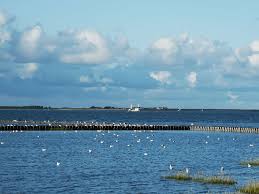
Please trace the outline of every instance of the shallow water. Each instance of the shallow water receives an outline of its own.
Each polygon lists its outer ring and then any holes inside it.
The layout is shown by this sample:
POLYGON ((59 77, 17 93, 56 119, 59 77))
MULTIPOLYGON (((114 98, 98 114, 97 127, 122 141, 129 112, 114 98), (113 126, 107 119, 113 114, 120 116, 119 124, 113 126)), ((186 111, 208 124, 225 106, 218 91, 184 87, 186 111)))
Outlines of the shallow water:
POLYGON ((53 132, 0 132, 0 141, 4 143, 0 145, 0 193, 57 193, 62 192, 73 193, 193 193, 233 191, 250 180, 259 179, 259 168, 249 168, 239 165, 240 161, 259 156, 259 136, 255 134, 189 132, 141 132, 125 131, 97 132, 93 131, 65 132, 53 132), (201 172, 205 174, 214 175, 219 173, 221 166, 225 167, 225 174, 231 176, 239 183, 235 186, 220 186, 198 183, 163 180, 161 176, 171 174, 169 167, 170 163, 174 168, 172 172, 189 168, 192 175, 201 172), (61 163, 57 167, 57 162, 61 163), (92 152, 88 153, 90 148, 92 152), (160 145, 164 144, 165 148, 160 145))

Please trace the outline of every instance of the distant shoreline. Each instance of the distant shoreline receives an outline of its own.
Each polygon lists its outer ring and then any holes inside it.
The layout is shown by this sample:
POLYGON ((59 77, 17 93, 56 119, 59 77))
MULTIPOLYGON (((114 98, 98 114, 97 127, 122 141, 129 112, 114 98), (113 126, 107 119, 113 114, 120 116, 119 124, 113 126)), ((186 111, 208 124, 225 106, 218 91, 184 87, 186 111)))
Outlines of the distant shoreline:
MULTIPOLYGON (((72 110, 128 110, 128 107, 111 107, 113 106, 97 107, 93 106, 89 107, 82 107, 78 108, 68 107, 56 107, 34 106, 0 106, 0 110, 69 110, 67 111, 72 110)), ((184 108, 180 109, 176 108, 158 107, 142 107, 141 110, 145 110, 162 111, 191 111, 195 110, 206 111, 214 111, 212 110, 218 111, 223 110, 242 111, 259 111, 259 109, 236 109, 218 108, 219 109, 214 108, 210 108, 206 109, 202 108, 184 108)))

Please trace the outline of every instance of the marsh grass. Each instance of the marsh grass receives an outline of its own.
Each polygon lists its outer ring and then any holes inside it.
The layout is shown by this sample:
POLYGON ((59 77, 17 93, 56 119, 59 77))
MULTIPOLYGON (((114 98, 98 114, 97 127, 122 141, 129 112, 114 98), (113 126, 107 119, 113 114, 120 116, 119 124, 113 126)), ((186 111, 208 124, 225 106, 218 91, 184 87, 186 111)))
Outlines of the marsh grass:
POLYGON ((239 189, 239 190, 241 193, 254 194, 258 194, 259 192, 259 182, 252 182, 250 183, 239 189))
POLYGON ((201 182, 199 183, 214 184, 229 185, 233 185, 237 183, 235 180, 229 177, 223 176, 205 176, 201 175, 195 176, 193 177, 188 174, 184 172, 180 171, 181 172, 177 172, 176 174, 163 177, 163 178, 171 180, 186 181, 201 182))
POLYGON ((198 177, 193 177, 192 180, 196 182, 206 183, 211 184, 218 184, 229 185, 233 185, 237 183, 235 180, 230 177, 222 176, 196 176, 198 177))
POLYGON ((259 166, 259 158, 257 159, 250 160, 244 161, 243 161, 239 164, 243 165, 247 165, 250 164, 252 166, 259 166))
POLYGON ((170 179, 182 181, 186 181, 193 180, 191 179, 193 178, 186 173, 181 171, 179 172, 178 172, 174 175, 165 176, 164 178, 166 179, 170 179))

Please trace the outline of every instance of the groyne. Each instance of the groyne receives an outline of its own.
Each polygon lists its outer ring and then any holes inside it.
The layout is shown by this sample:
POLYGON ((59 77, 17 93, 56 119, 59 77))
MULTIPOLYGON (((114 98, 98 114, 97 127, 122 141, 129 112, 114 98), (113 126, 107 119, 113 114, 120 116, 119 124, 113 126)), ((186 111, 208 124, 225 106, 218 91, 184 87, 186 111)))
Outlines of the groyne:
POLYGON ((241 127, 214 126, 206 126, 184 125, 156 125, 138 124, 134 124, 118 123, 120 124, 112 123, 97 123, 75 122, 37 122, 33 121, 29 122, 22 122, 17 121, 13 122, 4 122, 0 123, 0 131, 38 131, 73 130, 79 130, 77 131, 84 130, 145 130, 176 131, 197 131, 220 132, 226 132, 249 133, 254 133, 259 134, 259 128, 241 127))

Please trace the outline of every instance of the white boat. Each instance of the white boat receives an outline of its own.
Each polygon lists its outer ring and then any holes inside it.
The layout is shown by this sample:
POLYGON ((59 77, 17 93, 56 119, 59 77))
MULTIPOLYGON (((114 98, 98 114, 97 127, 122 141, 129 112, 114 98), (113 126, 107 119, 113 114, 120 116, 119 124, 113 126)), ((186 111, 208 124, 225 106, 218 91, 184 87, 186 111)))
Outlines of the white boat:
POLYGON ((131 106, 128 110, 128 112, 139 112, 140 110, 140 106, 138 105, 137 107, 133 107, 132 103, 131 106))

